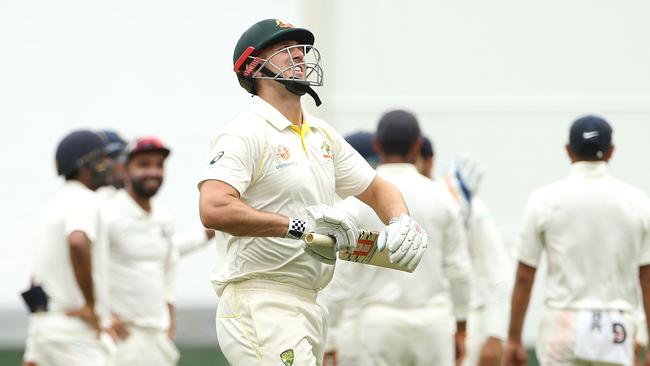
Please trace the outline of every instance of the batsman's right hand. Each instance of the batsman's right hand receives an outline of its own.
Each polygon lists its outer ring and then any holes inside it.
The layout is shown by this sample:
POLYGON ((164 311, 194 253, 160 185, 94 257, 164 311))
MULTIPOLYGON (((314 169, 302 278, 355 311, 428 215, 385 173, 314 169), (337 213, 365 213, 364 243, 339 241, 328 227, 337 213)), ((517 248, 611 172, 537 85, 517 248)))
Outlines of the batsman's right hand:
POLYGON ((306 246, 305 251, 320 261, 329 264, 334 264, 336 257, 336 252, 343 251, 347 251, 351 253, 356 247, 359 234, 359 230, 355 221, 348 215, 344 212, 325 205, 307 207, 307 227, 305 233, 312 232, 330 236, 335 238, 336 243, 333 248, 324 247, 320 248, 306 246))
POLYGON ((390 261, 406 267, 412 271, 416 268, 424 254, 428 245, 428 236, 417 222, 408 215, 403 213, 400 217, 391 219, 383 231, 381 231, 377 240, 377 248, 381 251, 388 247, 390 261))

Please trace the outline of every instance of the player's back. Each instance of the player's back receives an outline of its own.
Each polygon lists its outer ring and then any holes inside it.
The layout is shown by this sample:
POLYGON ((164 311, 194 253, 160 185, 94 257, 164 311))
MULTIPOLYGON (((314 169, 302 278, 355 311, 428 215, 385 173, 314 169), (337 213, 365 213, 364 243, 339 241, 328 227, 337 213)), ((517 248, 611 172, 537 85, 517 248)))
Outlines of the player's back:
POLYGON ((635 301, 639 262, 644 254, 642 250, 647 247, 650 204, 646 195, 639 190, 609 175, 606 170, 606 163, 592 163, 580 162, 574 164, 571 175, 567 178, 539 189, 531 197, 526 220, 533 220, 540 239, 548 255, 547 304, 555 308, 595 308, 631 310, 635 301))

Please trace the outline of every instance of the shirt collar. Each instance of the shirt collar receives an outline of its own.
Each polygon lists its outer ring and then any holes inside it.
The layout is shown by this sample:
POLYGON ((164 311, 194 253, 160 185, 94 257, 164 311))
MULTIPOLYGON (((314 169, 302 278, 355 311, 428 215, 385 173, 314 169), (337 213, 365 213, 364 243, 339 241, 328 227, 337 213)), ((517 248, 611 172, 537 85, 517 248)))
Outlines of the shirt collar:
MULTIPOLYGON (((131 215, 138 217, 146 217, 150 215, 150 213, 146 211, 141 207, 137 203, 128 193, 125 189, 119 189, 116 195, 116 199, 119 199, 121 208, 123 209, 131 215)), ((153 213, 153 207, 152 210, 153 213)))
MULTIPOLYGON (((264 119, 275 128, 281 131, 293 125, 291 122, 274 107, 269 103, 256 95, 251 99, 250 110, 264 119)), ((320 128, 320 120, 306 113, 304 109, 302 109, 302 113, 304 121, 307 125, 308 128, 320 128)))
POLYGON ((83 190, 92 191, 85 185, 81 182, 75 179, 65 180, 64 186, 67 188, 74 189, 79 189, 83 190))
POLYGON ((603 161, 591 162, 583 161, 579 161, 572 164, 570 176, 595 177, 604 176, 608 174, 607 167, 607 163, 603 161))
POLYGON ((388 164, 380 164, 376 169, 377 173, 400 174, 413 174, 411 173, 419 174, 414 164, 408 163, 392 163, 388 164))

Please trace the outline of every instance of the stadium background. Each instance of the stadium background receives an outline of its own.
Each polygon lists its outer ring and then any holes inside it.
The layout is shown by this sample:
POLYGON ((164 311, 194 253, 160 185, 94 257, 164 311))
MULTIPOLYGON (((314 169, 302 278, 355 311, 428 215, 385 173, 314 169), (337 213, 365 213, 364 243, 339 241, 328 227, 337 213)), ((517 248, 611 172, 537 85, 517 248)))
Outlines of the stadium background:
MULTIPOLYGON (((513 0, 445 2, 441 1, 301 0, 222 2, 204 0, 178 1, 39 1, 0 1, 0 119, 5 134, 0 149, 3 172, 0 219, 2 223, 0 312, 0 365, 10 364, 23 344, 27 316, 18 295, 27 285, 31 263, 31 229, 38 211, 62 183, 55 176, 53 153, 59 138, 74 127, 114 128, 127 137, 156 133, 173 147, 165 184, 157 200, 175 211, 178 229, 198 225, 196 180, 211 135, 247 106, 248 100, 232 73, 232 49, 241 32, 257 20, 276 16, 313 31, 324 60, 325 86, 318 91, 325 103, 318 111, 306 97, 306 107, 328 121, 344 134, 361 129, 372 130, 380 114, 390 108, 405 107, 417 113, 425 131, 435 142, 439 170, 458 153, 468 152, 482 162, 488 172, 481 191, 511 247, 527 195, 535 187, 564 176, 568 166, 563 150, 570 120, 585 113, 598 113, 613 122, 617 149, 612 165, 613 173, 650 193, 650 177, 645 166, 650 125, 650 49, 648 45, 650 2, 593 0, 526 2, 513 0)), ((213 245, 184 259, 178 270, 178 342, 182 349, 205 350, 183 353, 182 364, 202 365, 190 357, 216 357, 213 315, 217 300, 207 279, 211 268, 219 263, 213 245)), ((538 285, 524 335, 529 345, 534 341, 540 293, 538 285)))

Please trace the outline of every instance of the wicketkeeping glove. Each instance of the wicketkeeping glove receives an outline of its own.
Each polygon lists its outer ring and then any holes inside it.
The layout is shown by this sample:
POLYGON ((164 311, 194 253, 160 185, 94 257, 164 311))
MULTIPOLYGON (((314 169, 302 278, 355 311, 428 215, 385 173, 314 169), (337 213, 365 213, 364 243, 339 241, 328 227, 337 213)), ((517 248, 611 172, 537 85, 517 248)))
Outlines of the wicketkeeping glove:
POLYGON ((484 174, 484 170, 477 161, 473 160, 468 155, 464 154, 457 157, 450 167, 446 177, 449 190, 456 199, 460 209, 462 217, 467 225, 471 210, 471 206, 472 198, 476 195, 484 174))
POLYGON ((380 250, 388 249, 390 261, 405 266, 411 270, 416 268, 425 252, 428 245, 428 237, 426 233, 408 214, 401 214, 399 218, 393 218, 380 234, 377 240, 377 248, 380 250))

